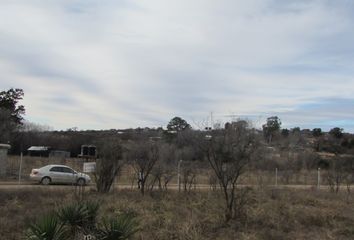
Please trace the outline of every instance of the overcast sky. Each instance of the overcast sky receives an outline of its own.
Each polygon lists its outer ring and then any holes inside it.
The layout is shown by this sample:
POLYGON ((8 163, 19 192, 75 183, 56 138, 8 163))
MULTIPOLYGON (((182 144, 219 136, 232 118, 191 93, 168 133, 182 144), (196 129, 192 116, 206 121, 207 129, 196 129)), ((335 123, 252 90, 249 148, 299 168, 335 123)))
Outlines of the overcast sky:
POLYGON ((282 121, 283 127, 322 128, 342 127, 345 131, 354 132, 354 0, 306 0, 302 1, 288 0, 178 0, 174 1, 162 0, 94 0, 0 0, 0 91, 14 87, 24 89, 25 95, 26 119, 32 122, 49 125, 56 129, 75 127, 82 129, 100 129, 165 126, 172 117, 179 116, 185 119, 195 127, 206 120, 212 111, 215 120, 225 121, 239 117, 249 117, 259 126, 270 116, 277 115, 282 121))

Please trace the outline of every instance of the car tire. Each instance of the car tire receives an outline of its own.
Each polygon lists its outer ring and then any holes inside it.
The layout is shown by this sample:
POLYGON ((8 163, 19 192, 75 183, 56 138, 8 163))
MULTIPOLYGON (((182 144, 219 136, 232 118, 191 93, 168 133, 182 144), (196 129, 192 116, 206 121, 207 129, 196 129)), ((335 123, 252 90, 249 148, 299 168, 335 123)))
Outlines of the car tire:
POLYGON ((49 185, 51 183, 51 179, 48 177, 44 177, 43 179, 42 177, 41 184, 44 185, 49 185))
POLYGON ((85 179, 81 178, 80 177, 77 181, 77 185, 80 186, 84 186, 85 184, 85 179))

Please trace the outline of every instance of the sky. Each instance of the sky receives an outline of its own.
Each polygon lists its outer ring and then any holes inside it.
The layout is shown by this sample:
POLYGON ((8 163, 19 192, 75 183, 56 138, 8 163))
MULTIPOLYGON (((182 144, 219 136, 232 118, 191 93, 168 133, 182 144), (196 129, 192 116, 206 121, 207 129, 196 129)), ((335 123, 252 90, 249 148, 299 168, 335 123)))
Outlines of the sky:
POLYGON ((251 119, 258 128, 271 116, 278 115, 284 128, 298 127, 311 129, 317 127, 328 130, 334 127, 341 127, 347 132, 354 132, 354 1, 350 0, 189 0, 44 0, 0 0, 0 91, 12 88, 23 88, 25 95, 22 103, 26 109, 26 119, 31 122, 50 126, 60 131, 77 126, 80 130, 93 129, 117 129, 143 127, 165 127, 171 118, 179 115, 196 128, 207 125, 211 114, 214 122, 224 122, 239 118, 251 119))

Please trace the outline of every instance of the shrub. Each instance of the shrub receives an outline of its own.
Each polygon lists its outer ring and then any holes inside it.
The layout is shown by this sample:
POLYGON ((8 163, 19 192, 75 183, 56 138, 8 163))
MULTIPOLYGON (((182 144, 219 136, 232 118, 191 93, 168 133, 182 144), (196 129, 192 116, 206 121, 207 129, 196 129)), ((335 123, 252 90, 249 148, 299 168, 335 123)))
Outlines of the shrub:
POLYGON ((55 214, 49 214, 41 218, 35 223, 30 225, 30 226, 26 235, 28 240, 66 240, 68 237, 68 233, 64 227, 64 226, 59 220, 55 214))

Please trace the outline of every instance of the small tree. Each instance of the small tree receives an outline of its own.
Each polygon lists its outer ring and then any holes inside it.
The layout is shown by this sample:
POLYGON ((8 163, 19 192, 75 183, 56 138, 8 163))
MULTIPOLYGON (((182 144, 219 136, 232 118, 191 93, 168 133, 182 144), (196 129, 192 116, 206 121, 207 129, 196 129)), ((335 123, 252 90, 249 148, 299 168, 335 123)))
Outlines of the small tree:
POLYGON ((327 170, 327 180, 330 188, 332 192, 334 192, 338 193, 340 188, 340 185, 344 182, 348 181, 348 177, 350 176, 353 171, 353 162, 351 158, 340 157, 340 156, 336 154, 334 158, 329 161, 329 167, 327 170))
POLYGON ((106 139, 99 144, 98 143, 99 159, 97 162, 95 177, 96 183, 97 191, 103 193, 109 192, 111 187, 123 164, 123 150, 122 145, 120 141, 115 139, 106 139))
POLYGON ((235 206, 240 207, 236 203, 239 196, 237 195, 236 188, 240 177, 244 172, 252 157, 252 155, 255 151, 257 147, 257 140, 255 130, 249 128, 243 124, 234 124, 233 126, 223 130, 211 132, 212 135, 208 135, 206 139, 206 157, 217 178, 225 199, 226 209, 225 215, 226 221, 236 217, 236 213, 240 210, 235 208, 235 206))
POLYGON ((157 182, 159 190, 163 190, 161 189, 167 190, 167 186, 168 184, 176 174, 175 171, 175 162, 176 146, 173 144, 159 144, 159 159, 153 169, 151 174, 152 174, 153 179, 151 185, 151 190, 157 182))
POLYGON ((154 166, 159 158, 159 148, 158 143, 151 140, 144 141, 140 141, 134 142, 129 143, 128 148, 127 158, 134 168, 135 171, 138 176, 140 185, 140 191, 144 196, 146 183, 148 178, 152 171, 154 166))

